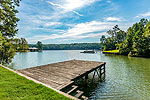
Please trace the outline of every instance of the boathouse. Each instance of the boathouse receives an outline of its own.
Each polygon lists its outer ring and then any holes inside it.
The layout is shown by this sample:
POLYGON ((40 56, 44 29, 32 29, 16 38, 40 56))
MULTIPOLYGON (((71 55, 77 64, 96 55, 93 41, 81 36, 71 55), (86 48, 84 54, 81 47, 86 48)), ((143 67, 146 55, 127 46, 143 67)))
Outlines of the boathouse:
POLYGON ((38 48, 34 47, 30 48, 29 47, 30 52, 35 52, 39 51, 38 48))

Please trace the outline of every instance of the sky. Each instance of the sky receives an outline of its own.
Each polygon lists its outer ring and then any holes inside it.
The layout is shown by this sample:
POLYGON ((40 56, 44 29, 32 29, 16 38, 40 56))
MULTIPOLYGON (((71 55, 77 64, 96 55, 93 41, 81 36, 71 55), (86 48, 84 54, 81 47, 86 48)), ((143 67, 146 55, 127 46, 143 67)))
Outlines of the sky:
POLYGON ((37 43, 35 42, 40 41, 43 43, 50 44, 71 43, 98 43, 101 36, 103 35, 107 35, 107 31, 113 28, 113 26, 118 25, 121 30, 127 31, 127 28, 131 26, 142 18, 146 18, 149 19, 150 17, 150 0, 22 0, 19 7, 17 7, 17 8, 19 12, 17 16, 20 20, 18 23, 18 27, 19 31, 17 37, 21 37, 26 39, 29 43, 37 43))

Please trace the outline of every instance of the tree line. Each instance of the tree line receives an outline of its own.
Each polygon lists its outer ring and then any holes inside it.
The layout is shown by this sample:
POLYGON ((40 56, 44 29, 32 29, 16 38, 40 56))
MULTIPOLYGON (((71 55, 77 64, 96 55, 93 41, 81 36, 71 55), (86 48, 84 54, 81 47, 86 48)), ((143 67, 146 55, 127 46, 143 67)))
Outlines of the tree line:
POLYGON ((150 21, 147 20, 149 19, 143 19, 145 18, 141 19, 138 23, 133 24, 133 26, 129 27, 127 30, 127 32, 124 31, 119 28, 118 25, 114 26, 115 27, 111 30, 107 31, 107 32, 109 36, 107 37, 103 35, 100 39, 101 43, 102 45, 103 43, 103 50, 119 50, 119 53, 123 55, 135 56, 150 57, 150 21))
MULTIPOLYGON (((98 43, 73 43, 71 44, 42 44, 42 45, 42 49, 45 50, 80 50, 95 49, 100 49, 101 47, 102 46, 98 43)), ((41 46, 38 45, 38 43, 36 44, 28 44, 29 47, 37 47, 37 48, 41 47, 41 46)))
POLYGON ((16 11, 16 6, 20 6, 19 5, 20 0, 0 0, 0 63, 2 64, 6 63, 10 63, 11 62, 13 57, 14 57, 16 51, 13 44, 14 42, 14 36, 18 33, 17 24, 17 22, 20 20, 16 17, 16 13, 18 13, 17 9, 16 11))

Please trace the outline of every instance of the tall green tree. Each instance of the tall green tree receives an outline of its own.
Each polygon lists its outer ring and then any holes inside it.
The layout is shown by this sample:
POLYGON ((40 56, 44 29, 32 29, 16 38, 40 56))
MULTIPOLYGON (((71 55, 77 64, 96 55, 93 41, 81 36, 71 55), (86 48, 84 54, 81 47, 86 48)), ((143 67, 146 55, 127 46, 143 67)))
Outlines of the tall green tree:
POLYGON ((118 25, 115 25, 112 30, 107 31, 107 34, 110 36, 107 38, 104 37, 106 36, 102 36, 100 39, 102 45, 103 43, 103 50, 113 50, 119 48, 118 46, 122 45, 119 43, 121 43, 125 40, 126 34, 127 33, 122 30, 121 31, 118 25))
POLYGON ((1 21, 0 26, 0 30, 3 36, 7 37, 11 37, 15 36, 18 30, 16 27, 17 27, 17 22, 20 20, 16 17, 16 13, 18 13, 18 12, 15 8, 16 6, 20 6, 19 5, 20 0, 0 0, 0 23, 1 21))
POLYGON ((107 31, 107 32, 111 37, 115 37, 117 34, 117 33, 120 29, 118 25, 115 25, 112 30, 107 31))
POLYGON ((104 45, 106 41, 106 39, 105 35, 102 35, 100 39, 100 44, 101 42, 102 48, 100 49, 104 50, 104 45))
POLYGON ((38 41, 37 44, 38 49, 41 51, 43 49, 43 45, 42 42, 38 41))
POLYGON ((16 13, 18 13, 18 12, 15 7, 20 5, 19 4, 20 0, 0 0, 0 45, 1 43, 0 48, 0 52, 1 54, 0 59, 0 63, 10 63, 13 57, 14 57, 15 51, 13 47, 12 41, 11 41, 13 37, 17 34, 18 29, 17 28, 17 22, 20 20, 16 17, 16 13))
POLYGON ((146 54, 147 52, 148 54, 146 47, 147 49, 147 45, 149 49, 149 46, 148 44, 149 38, 145 36, 147 35, 145 34, 149 34, 149 29, 145 27, 148 27, 149 26, 148 24, 148 20, 143 18, 144 19, 141 19, 139 23, 135 23, 133 26, 128 29, 126 38, 124 42, 122 44, 120 48, 120 53, 123 54, 127 55, 128 53, 131 56, 145 56, 146 54), (146 32, 147 29, 147 33, 146 32))
POLYGON ((15 49, 13 48, 12 41, 10 41, 10 40, 3 37, 1 33, 0 34, 0 64, 4 64, 9 63, 11 62, 13 57, 14 57, 15 53, 15 49))

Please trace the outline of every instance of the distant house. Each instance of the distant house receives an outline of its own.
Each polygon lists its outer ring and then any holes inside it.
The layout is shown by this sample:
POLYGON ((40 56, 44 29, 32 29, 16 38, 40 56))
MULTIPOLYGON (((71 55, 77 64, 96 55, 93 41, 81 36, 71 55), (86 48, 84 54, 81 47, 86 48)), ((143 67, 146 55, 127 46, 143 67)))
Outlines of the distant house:
POLYGON ((32 52, 36 52, 40 50, 39 49, 35 47, 33 47, 31 48, 28 49, 32 52))

